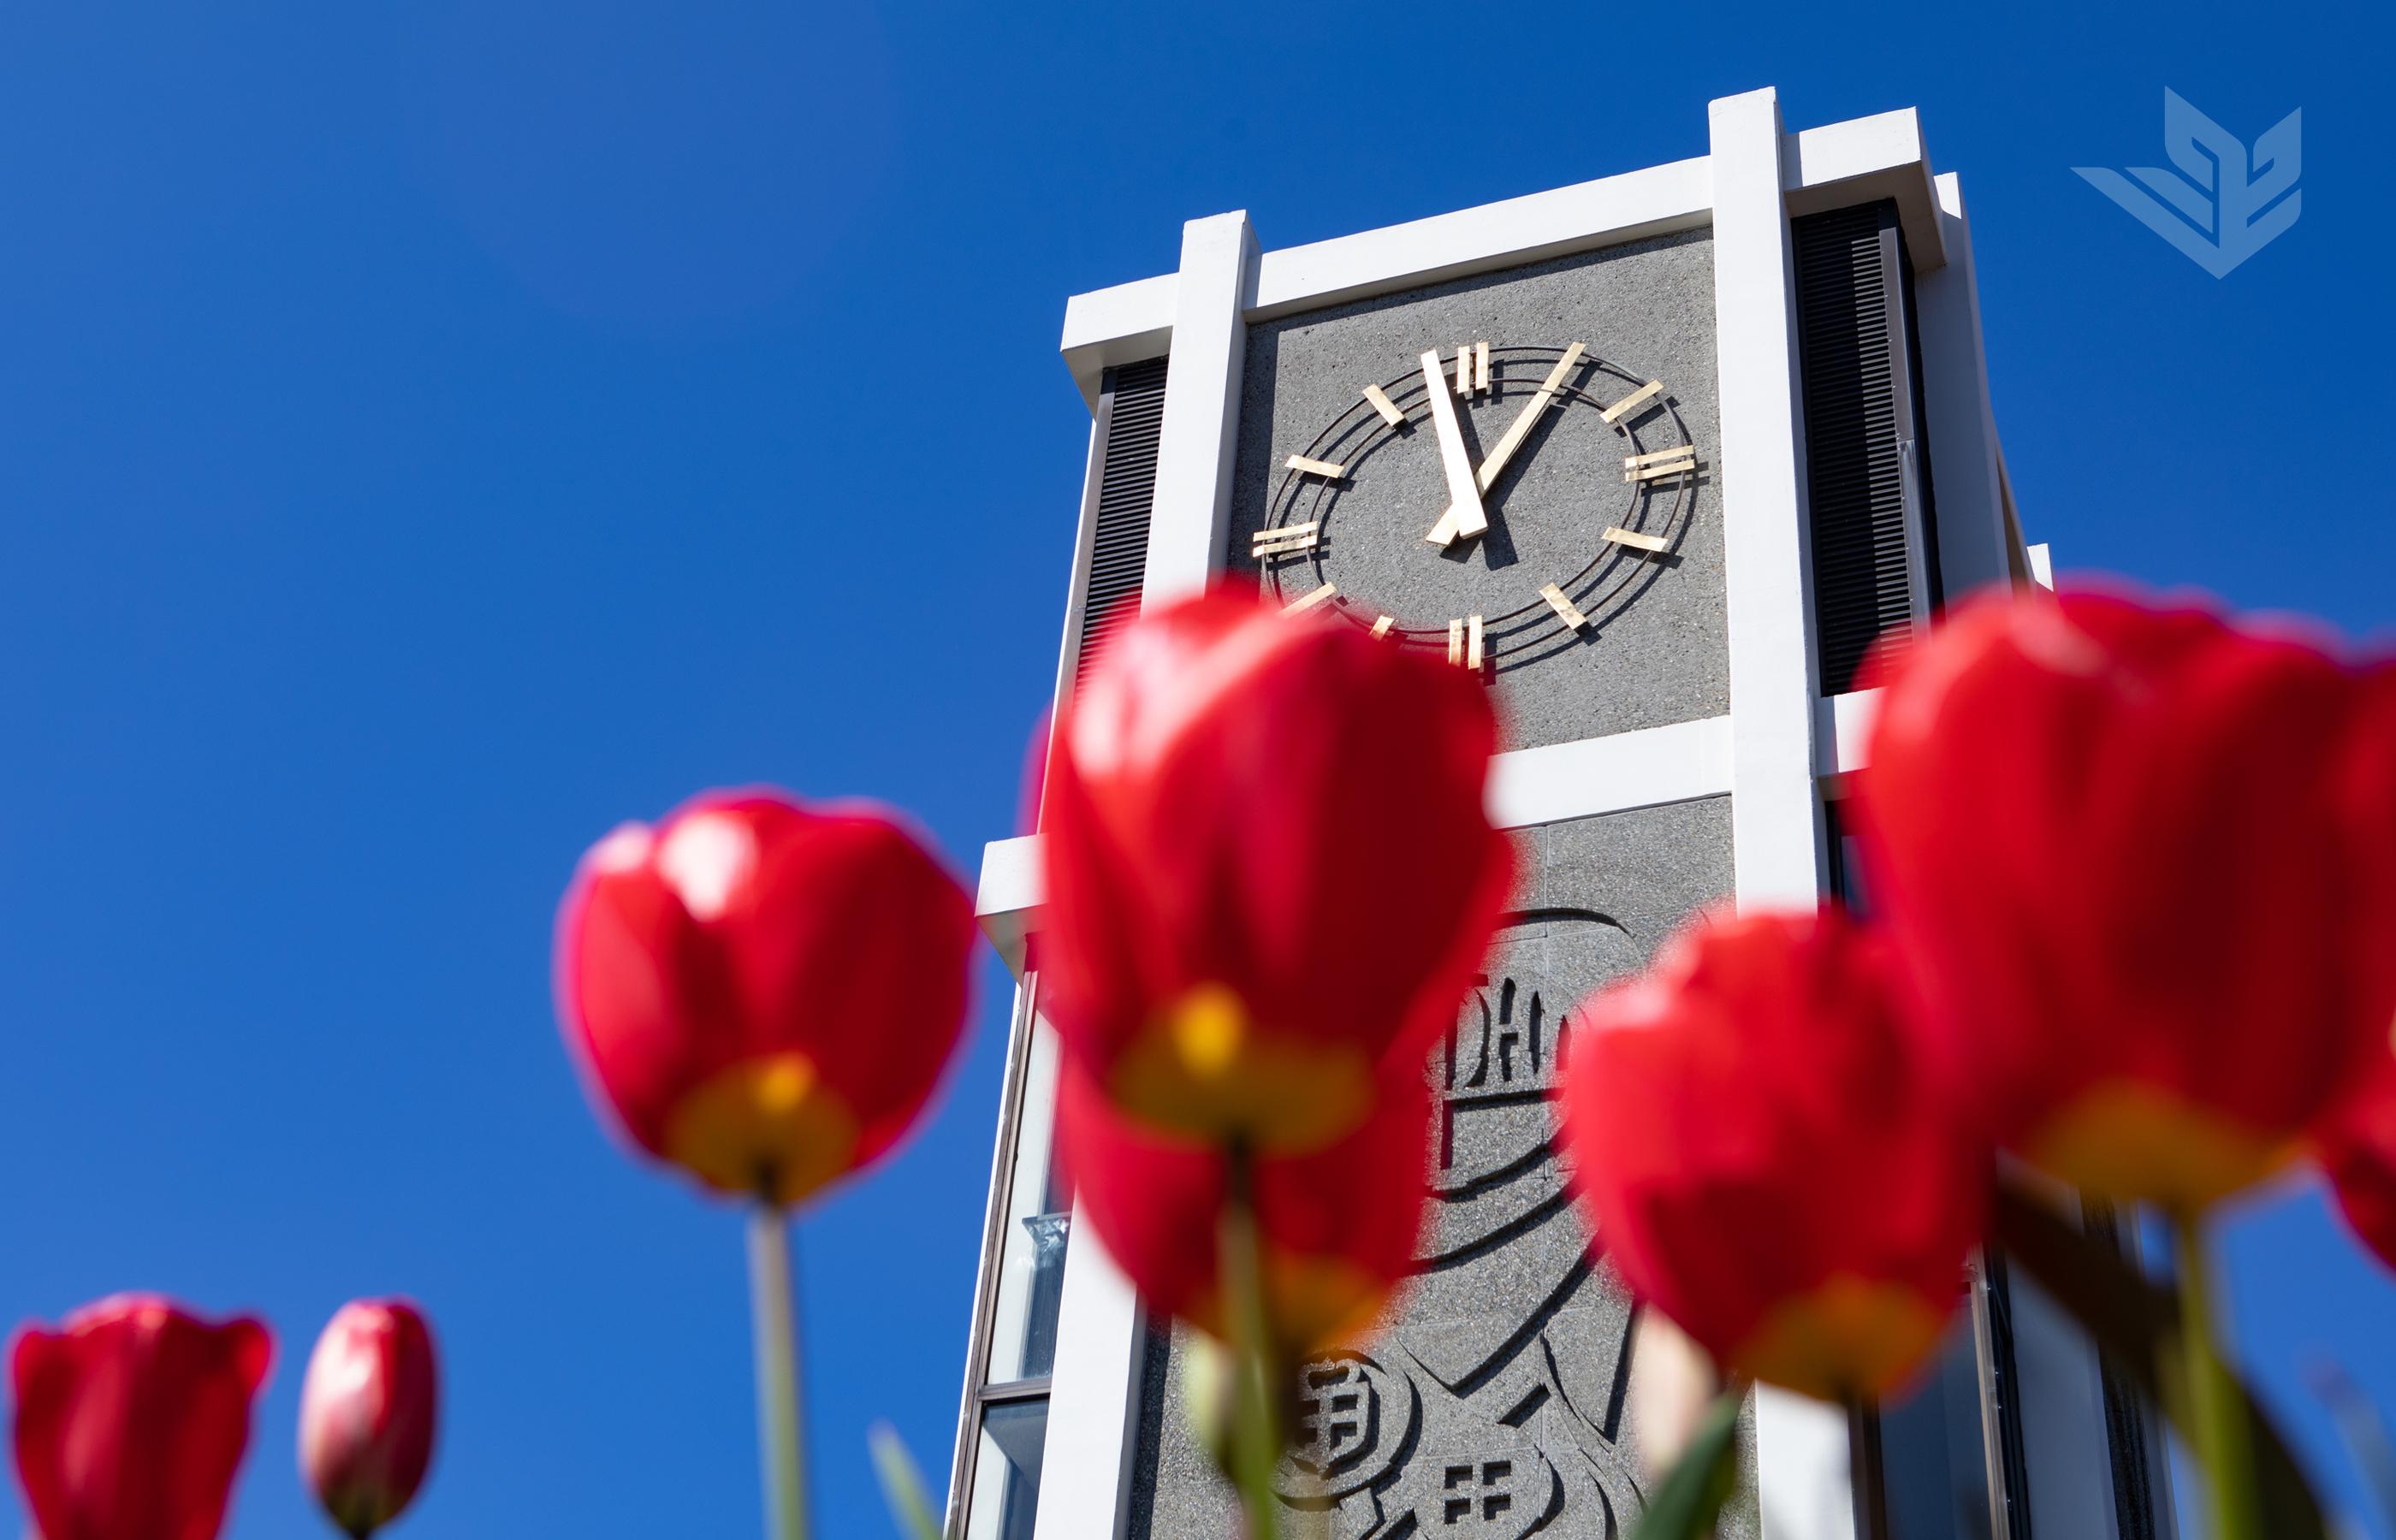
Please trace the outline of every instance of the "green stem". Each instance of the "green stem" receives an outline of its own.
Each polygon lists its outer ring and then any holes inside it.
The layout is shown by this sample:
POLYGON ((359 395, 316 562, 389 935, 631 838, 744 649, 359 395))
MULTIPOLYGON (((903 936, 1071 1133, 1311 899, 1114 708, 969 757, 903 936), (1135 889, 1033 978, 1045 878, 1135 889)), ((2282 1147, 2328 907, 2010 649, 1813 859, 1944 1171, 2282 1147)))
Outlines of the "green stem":
POLYGON ((783 1208, 770 1200, 760 1200, 751 1213, 748 1232, 763 1484, 766 1494, 766 1540, 806 1540, 807 1524, 795 1296, 789 1228, 783 1208))
POLYGON ((921 1472, 898 1434, 887 1422, 876 1422, 868 1431, 868 1444, 893 1519, 901 1533, 914 1540, 942 1540, 921 1472))
POLYGON ((1234 1147, 1230 1155, 1229 1192, 1222 1221, 1219 1250, 1222 1295, 1230 1330, 1234 1378, 1234 1414, 1231 1438, 1233 1475, 1247 1517, 1247 1540, 1273 1540, 1277 1527, 1271 1480, 1283 1444, 1274 1393, 1260 1244, 1252 1198, 1252 1157, 1245 1147, 1234 1147))
POLYGON ((2190 1417, 2199 1463, 2204 1469, 2216 1540, 2264 1540, 2256 1475, 2254 1449, 2243 1400, 2215 1343, 2213 1291, 2209 1259, 2200 1224, 2193 1215, 2175 1215, 2173 1222, 2178 1292, 2181 1305, 2180 1333, 2190 1417))

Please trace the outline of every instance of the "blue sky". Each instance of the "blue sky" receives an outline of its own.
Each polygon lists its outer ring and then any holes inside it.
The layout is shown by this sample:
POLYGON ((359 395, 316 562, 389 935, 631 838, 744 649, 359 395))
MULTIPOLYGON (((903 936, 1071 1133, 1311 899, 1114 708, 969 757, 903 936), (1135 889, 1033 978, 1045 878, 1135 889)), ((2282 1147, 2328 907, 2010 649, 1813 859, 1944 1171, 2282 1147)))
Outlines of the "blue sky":
MULTIPOLYGON (((1913 103, 1972 208, 1998 413, 2025 522, 2068 568, 2107 568, 2388 636, 2395 564, 2383 448, 2391 403, 2383 31, 2329 9, 1462 7, 626 6, 612 0, 0 7, 0 722, 1 1322, 138 1285, 271 1316, 285 1340, 230 1533, 252 1540, 316 1534, 289 1463, 300 1363, 318 1325, 345 1296, 401 1290, 427 1304, 446 1348, 452 1394, 443 1459, 414 1531, 592 1536, 751 1533, 757 1511, 738 1219, 619 1156, 583 1106, 551 1023, 546 961, 552 904, 583 845, 703 786, 757 780, 890 799, 918 812, 962 870, 1012 824, 1021 752, 1054 663, 1087 419, 1055 350, 1064 296, 1173 266, 1182 219, 1245 206, 1268 246, 1293 244, 1703 153, 1708 99, 1773 83, 1795 127, 1913 103), (2304 110, 2305 210, 2294 231, 2223 281, 2210 278, 2070 174, 2072 165, 2159 164, 2165 85, 2244 138, 2304 110)), ((940 1114, 897 1161, 806 1219, 801 1251, 824 1533, 886 1534, 860 1438, 878 1413, 945 1470, 992 1126, 1005 996, 993 963, 940 1114)), ((2324 1451, 2296 1370, 2325 1351, 2396 1406, 2396 1294, 2301 1192, 2265 1203, 2231 1237, 2241 1335, 2263 1382, 2324 1451)))

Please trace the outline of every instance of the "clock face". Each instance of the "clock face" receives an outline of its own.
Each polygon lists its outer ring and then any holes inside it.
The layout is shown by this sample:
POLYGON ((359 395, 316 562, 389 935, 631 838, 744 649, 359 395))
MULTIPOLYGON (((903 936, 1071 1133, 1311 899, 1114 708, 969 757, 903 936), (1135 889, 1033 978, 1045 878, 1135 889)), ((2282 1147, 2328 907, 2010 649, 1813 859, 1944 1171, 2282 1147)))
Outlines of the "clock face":
POLYGON ((1569 651, 1671 565, 1693 507, 1699 458, 1669 386, 1649 375, 1601 357, 1582 343, 1500 346, 1484 341, 1420 353, 1414 370, 1362 387, 1353 405, 1283 458, 1263 525, 1250 544, 1268 589, 1293 611, 1327 613, 1404 645, 1432 650, 1485 676, 1569 651))

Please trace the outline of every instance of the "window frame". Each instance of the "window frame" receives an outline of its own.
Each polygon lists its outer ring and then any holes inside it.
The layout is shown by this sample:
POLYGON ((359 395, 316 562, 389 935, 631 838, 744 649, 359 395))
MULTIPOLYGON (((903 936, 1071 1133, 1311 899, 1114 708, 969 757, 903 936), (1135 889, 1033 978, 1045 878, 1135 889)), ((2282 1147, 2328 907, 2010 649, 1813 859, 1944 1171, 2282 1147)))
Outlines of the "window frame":
MULTIPOLYGON (((1016 987, 990 1187, 968 1341, 965 1379, 943 1523, 943 1535, 963 1540, 970 1513, 985 1412, 992 1406, 1046 1398, 1052 1387, 1050 1374, 990 1383, 987 1374, 994 1334, 1011 1201, 1018 1174, 1018 1143, 1027 1102, 1036 1015, 1037 972, 1028 969, 1016 987)), ((1056 1090, 1052 1082, 1038 1093, 1053 1101, 1056 1090)))

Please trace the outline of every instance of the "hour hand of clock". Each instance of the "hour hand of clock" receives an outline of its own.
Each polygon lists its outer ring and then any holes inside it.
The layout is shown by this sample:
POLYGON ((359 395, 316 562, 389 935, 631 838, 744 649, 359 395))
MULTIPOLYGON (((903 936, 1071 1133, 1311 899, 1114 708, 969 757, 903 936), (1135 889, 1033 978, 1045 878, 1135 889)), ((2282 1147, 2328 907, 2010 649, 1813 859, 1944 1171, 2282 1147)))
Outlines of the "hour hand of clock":
MULTIPOLYGON (((1487 523, 1481 500, 1481 490, 1462 438, 1460 426, 1450 392, 1443 387, 1443 372, 1437 350, 1423 352, 1419 360, 1424 379, 1431 384, 1429 398, 1451 500, 1449 513, 1442 519, 1443 525, 1453 520, 1457 536, 1477 535, 1486 530, 1487 523)), ((1444 547, 1448 539, 1435 541, 1444 547)))
MULTIPOLYGON (((1482 463, 1475 476, 1477 491, 1486 494, 1530 435, 1542 411, 1555 400, 1558 391, 1580 359, 1585 348, 1577 342, 1572 344, 1482 463)), ((1452 504, 1424 538, 1431 543, 1444 547, 1467 533, 1458 517, 1459 504, 1452 504)))

